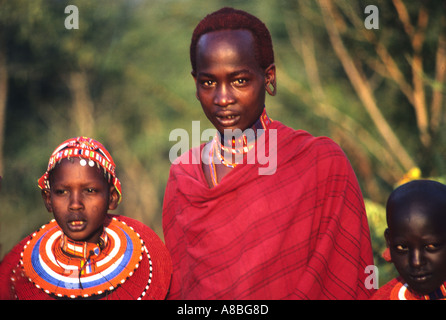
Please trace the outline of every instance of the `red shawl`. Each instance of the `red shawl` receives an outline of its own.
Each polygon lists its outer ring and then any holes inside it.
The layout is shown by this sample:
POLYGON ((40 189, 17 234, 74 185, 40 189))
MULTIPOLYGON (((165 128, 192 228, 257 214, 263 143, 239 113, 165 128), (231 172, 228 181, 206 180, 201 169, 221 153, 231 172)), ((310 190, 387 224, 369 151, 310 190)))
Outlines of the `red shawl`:
MULTIPOLYGON (((166 245, 171 253, 174 270, 169 299, 366 299, 374 292, 365 288, 365 266, 373 264, 370 235, 361 192, 355 175, 348 160, 342 150, 329 138, 316 138, 303 131, 295 131, 274 120, 268 129, 277 131, 277 171, 271 175, 259 175, 260 164, 240 164, 222 179, 219 185, 210 189, 207 184, 201 166, 196 159, 190 164, 172 164, 166 189, 163 211, 163 226, 166 245)), ((198 154, 196 148, 181 156, 180 163, 198 154)), ((269 150, 267 135, 265 150, 269 150)))

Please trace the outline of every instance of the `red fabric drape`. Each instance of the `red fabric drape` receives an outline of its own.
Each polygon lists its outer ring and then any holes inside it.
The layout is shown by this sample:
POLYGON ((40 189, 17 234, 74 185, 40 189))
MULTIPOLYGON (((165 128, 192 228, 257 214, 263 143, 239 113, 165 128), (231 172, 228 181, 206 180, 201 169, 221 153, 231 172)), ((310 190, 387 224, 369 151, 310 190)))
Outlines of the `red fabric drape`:
POLYGON ((365 266, 373 264, 369 230, 361 192, 355 175, 348 160, 342 150, 328 138, 316 138, 303 131, 295 131, 274 120, 265 134, 266 150, 270 150, 269 143, 272 129, 277 133, 277 148, 272 145, 271 152, 277 152, 277 169, 273 175, 260 175, 258 169, 268 165, 252 164, 240 164, 222 179, 220 184, 210 189, 207 184, 200 164, 192 164, 192 157, 198 157, 200 149, 196 148, 183 155, 179 160, 190 164, 172 164, 166 189, 163 212, 163 226, 166 245, 171 253, 174 270, 169 299, 367 299, 373 292, 365 288, 365 266))

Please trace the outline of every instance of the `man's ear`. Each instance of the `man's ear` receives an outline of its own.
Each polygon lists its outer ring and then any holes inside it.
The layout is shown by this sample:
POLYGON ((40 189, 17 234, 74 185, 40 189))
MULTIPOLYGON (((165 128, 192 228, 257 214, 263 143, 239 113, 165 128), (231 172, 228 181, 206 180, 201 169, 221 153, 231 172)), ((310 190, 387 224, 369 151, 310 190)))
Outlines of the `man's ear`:
MULTIPOLYGON (((193 70, 192 69, 191 74, 193 78, 195 83, 195 87, 197 87, 197 76, 196 71, 193 70)), ((197 100, 200 100, 198 94, 197 90, 196 89, 195 93, 197 100)))
POLYGON ((48 212, 53 212, 53 208, 52 207, 50 191, 48 190, 41 190, 41 195, 44 201, 45 206, 48 212))
POLYGON ((268 93, 272 96, 275 96, 277 91, 276 86, 276 69, 275 64, 272 64, 266 68, 265 71, 265 88, 268 93))
POLYGON ((119 196, 118 192, 114 186, 110 186, 109 199, 109 204, 108 208, 109 210, 113 210, 117 208, 119 201, 119 196))

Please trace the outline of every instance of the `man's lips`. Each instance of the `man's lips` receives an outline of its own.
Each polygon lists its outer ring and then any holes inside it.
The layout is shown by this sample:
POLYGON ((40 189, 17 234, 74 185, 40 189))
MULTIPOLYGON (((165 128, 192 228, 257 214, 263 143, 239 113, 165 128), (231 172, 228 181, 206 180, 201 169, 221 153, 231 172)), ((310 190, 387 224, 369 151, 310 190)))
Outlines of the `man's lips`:
POLYGON ((220 112, 215 115, 216 120, 217 120, 220 125, 226 127, 230 127, 235 125, 239 122, 240 118, 240 115, 230 112, 220 112))

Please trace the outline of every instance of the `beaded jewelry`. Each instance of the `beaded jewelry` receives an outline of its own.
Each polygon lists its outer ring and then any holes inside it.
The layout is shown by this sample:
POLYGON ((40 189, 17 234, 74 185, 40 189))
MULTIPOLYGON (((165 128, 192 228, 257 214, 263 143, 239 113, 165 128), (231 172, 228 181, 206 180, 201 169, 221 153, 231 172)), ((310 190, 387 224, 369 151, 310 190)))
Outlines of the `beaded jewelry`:
MULTIPOLYGON (((239 163, 231 161, 232 162, 227 161, 224 156, 228 154, 233 158, 243 157, 255 147, 256 140, 249 141, 245 133, 236 138, 232 136, 228 139, 223 139, 226 143, 222 144, 220 134, 218 131, 212 140, 209 152, 210 165, 209 166, 212 183, 215 188, 218 184, 216 169, 215 164, 220 163, 229 168, 235 168, 239 163)), ((255 135, 258 129, 266 130, 272 121, 268 116, 264 107, 262 114, 256 122, 250 129, 254 130, 255 135)))
POLYGON ((65 141, 54 150, 49 160, 47 170, 38 181, 39 187, 43 190, 50 190, 49 175, 50 171, 63 159, 80 158, 80 165, 94 167, 95 163, 99 167, 103 167, 105 178, 113 184, 119 195, 118 203, 122 200, 121 184, 115 173, 115 164, 110 154, 101 143, 93 139, 85 137, 75 137, 77 138, 72 138, 65 141))
POLYGON ((446 288, 444 283, 436 290, 430 294, 426 295, 420 295, 413 292, 408 288, 408 285, 400 281, 399 281, 397 285, 392 289, 390 296, 390 300, 446 300, 446 288))
POLYGON ((146 294, 152 280, 152 263, 150 255, 142 239, 132 228, 123 222, 113 218, 105 228, 99 245, 91 250, 86 246, 80 250, 80 243, 74 243, 75 247, 65 251, 67 244, 74 242, 63 237, 63 233, 55 220, 43 226, 35 232, 25 246, 21 254, 20 264, 25 274, 34 285, 46 293, 59 298, 85 298, 107 294, 121 285, 138 269, 144 253, 149 260, 150 272, 148 283, 139 296, 140 299, 146 294))

